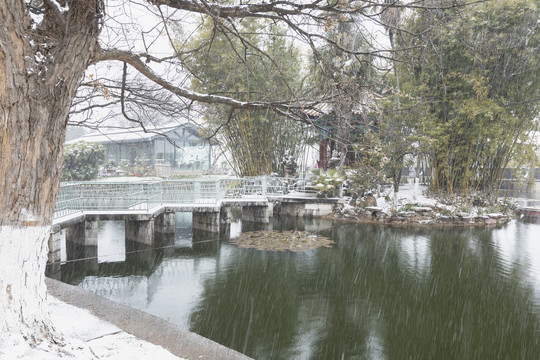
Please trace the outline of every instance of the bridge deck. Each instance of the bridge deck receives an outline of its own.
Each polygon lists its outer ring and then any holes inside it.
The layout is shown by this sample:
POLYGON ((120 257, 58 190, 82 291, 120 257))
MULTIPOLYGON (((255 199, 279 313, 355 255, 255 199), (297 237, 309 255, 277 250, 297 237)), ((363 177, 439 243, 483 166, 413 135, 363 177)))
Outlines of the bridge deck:
POLYGON ((288 192, 291 187, 291 181, 274 177, 269 180, 264 178, 249 179, 201 180, 128 183, 109 183, 89 182, 61 184, 53 225, 54 232, 87 219, 96 220, 118 220, 122 219, 141 220, 149 220, 165 212, 219 212, 222 206, 269 206, 267 194, 277 195, 288 192))
POLYGON ((154 212, 157 207, 167 206, 178 211, 194 211, 198 208, 202 211, 221 207, 223 203, 227 203, 231 206, 253 204, 267 202, 268 196, 277 196, 286 194, 292 191, 303 190, 305 184, 304 180, 286 178, 270 177, 258 178, 228 178, 209 180, 176 180, 125 182, 89 182, 61 183, 54 218, 59 219, 82 211, 87 212, 94 211, 104 215, 109 212, 113 216, 120 212, 132 214, 154 212))

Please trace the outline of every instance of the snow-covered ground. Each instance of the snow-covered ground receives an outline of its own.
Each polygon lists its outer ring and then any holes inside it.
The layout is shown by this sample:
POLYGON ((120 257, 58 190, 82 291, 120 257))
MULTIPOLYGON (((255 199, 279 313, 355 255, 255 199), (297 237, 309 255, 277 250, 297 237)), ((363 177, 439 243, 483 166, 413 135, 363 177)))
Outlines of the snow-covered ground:
POLYGON ((396 194, 392 187, 385 192, 380 194, 382 195, 377 200, 378 206, 384 207, 387 206, 391 206, 393 202, 408 203, 415 203, 425 205, 438 205, 437 200, 424 195, 427 190, 427 186, 423 185, 415 184, 404 184, 400 186, 399 190, 396 194), (390 197, 390 201, 385 201, 385 196, 390 197))
POLYGON ((134 336, 122 331, 115 326, 93 315, 88 311, 65 303, 49 295, 49 306, 53 323, 56 327, 65 337, 69 345, 61 352, 57 349, 53 350, 44 347, 32 348, 15 336, 5 339, 0 338, 0 360, 13 360, 17 359, 40 360, 73 359, 82 360, 98 359, 117 360, 145 360, 149 359, 170 360, 179 360, 181 359, 163 348, 139 339, 134 336))
POLYGON ((382 208, 382 212, 390 213, 391 209, 407 204, 416 204, 420 206, 438 206, 442 208, 448 208, 449 210, 453 210, 451 206, 446 206, 439 203, 436 199, 425 196, 425 192, 427 191, 427 186, 416 184, 404 184, 400 186, 399 190, 396 194, 392 186, 387 190, 376 196, 377 206, 382 208))
POLYGON ((398 209, 402 206, 408 204, 414 204, 421 207, 426 206, 434 207, 447 210, 452 213, 466 212, 471 216, 476 216, 485 210, 475 206, 469 205, 465 207, 459 204, 450 205, 441 203, 439 200, 425 195, 428 186, 416 184, 402 184, 396 194, 394 191, 392 186, 379 194, 374 194, 376 198, 378 207, 380 207, 382 212, 389 214, 391 213, 392 209, 398 209))

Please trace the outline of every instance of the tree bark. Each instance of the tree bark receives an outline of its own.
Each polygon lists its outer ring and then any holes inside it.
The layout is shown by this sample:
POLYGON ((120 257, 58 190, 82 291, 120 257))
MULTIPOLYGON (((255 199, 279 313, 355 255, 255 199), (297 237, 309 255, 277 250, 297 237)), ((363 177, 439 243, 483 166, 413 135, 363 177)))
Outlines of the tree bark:
POLYGON ((78 86, 97 47, 100 14, 96 13, 96 2, 87 0, 74 0, 69 2, 69 8, 63 11, 50 1, 45 1, 43 19, 39 24, 32 20, 24 0, 1 0, 0 5, 0 83, 0 304, 0 338, 9 333, 21 334, 29 343, 36 343, 43 339, 57 340, 50 325, 44 303, 46 292, 43 278, 47 255, 47 242, 59 185, 67 116, 78 86))

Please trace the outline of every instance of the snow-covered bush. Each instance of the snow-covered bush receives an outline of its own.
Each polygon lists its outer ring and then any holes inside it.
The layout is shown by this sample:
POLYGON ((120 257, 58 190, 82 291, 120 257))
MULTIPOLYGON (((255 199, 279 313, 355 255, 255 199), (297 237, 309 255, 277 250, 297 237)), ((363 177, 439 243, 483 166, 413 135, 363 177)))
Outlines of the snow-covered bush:
POLYGON ((356 150, 356 162, 350 168, 346 170, 346 193, 354 198, 362 197, 368 192, 375 192, 378 186, 389 182, 385 175, 384 168, 388 162, 388 158, 384 154, 380 145, 374 145, 372 146, 358 146, 356 150))
POLYGON ((314 188, 318 190, 317 197, 336 197, 341 195, 341 191, 343 183, 345 179, 345 175, 341 173, 336 169, 331 169, 326 172, 319 169, 314 171, 314 175, 312 179, 312 183, 314 188))

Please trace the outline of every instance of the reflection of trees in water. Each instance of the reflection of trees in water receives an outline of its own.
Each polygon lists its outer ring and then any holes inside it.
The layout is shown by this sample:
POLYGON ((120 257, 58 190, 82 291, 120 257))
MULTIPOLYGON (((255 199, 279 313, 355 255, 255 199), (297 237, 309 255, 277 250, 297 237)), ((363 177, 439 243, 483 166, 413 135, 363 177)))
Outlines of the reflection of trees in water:
POLYGON ((285 254, 267 253, 254 250, 236 251, 234 260, 222 265, 214 277, 205 281, 203 294, 199 305, 190 318, 190 330, 233 348, 250 354, 256 358, 280 358, 282 349, 291 346, 296 331, 298 295, 295 287, 295 279, 300 275, 294 266, 295 254, 285 254), (278 343, 281 347, 273 346, 278 343))
POLYGON ((430 238, 432 257, 431 275, 426 287, 431 290, 425 305, 421 309, 426 319, 421 325, 427 330, 423 333, 439 339, 436 345, 427 346, 431 354, 441 353, 446 354, 447 358, 524 358, 536 358, 540 351, 540 346, 537 335, 540 328, 538 314, 534 312, 531 287, 525 285, 524 274, 519 275, 518 265, 510 271, 519 276, 504 276, 505 266, 493 241, 492 229, 465 229, 460 231, 452 230, 434 232, 430 238))
MULTIPOLYGON (((190 317, 191 330, 209 338, 257 358, 286 359, 296 358, 295 353, 284 350, 294 348, 295 338, 301 335, 298 326, 302 289, 301 283, 311 283, 302 279, 316 273, 313 263, 314 253, 302 254, 263 252, 255 250, 233 249, 231 258, 218 259, 215 277, 205 281, 203 294, 197 310, 190 317)), ((317 220, 296 221, 286 218, 282 221, 275 219, 272 224, 259 224, 242 222, 243 231, 261 230, 271 227, 275 229, 295 229, 302 230, 313 225, 317 220)), ((328 221, 320 220, 324 225, 328 221)))
POLYGON ((283 254, 263 253, 253 250, 236 250, 218 270, 215 278, 206 280, 199 306, 190 318, 191 330, 260 359, 308 358, 312 359, 417 358, 457 359, 534 358, 540 351, 537 335, 540 325, 533 303, 534 299, 531 287, 525 285, 523 269, 517 263, 510 266, 508 277, 500 273, 507 268, 494 244, 491 229, 410 229, 348 224, 337 226, 320 233, 339 241, 335 249, 322 249, 306 254, 283 254))
MULTIPOLYGON (((363 310, 367 313, 381 313, 384 320, 384 350, 387 358, 402 358, 415 357, 456 359, 461 358, 532 358, 540 349, 536 335, 539 325, 537 314, 534 313, 530 288, 524 287, 522 277, 500 277, 500 270, 503 266, 492 241, 492 231, 487 229, 455 229, 415 230, 416 234, 426 234, 430 251, 430 267, 427 276, 421 277, 401 260, 403 253, 398 244, 407 236, 408 230, 387 228, 382 231, 375 230, 370 240, 361 241, 362 252, 343 252, 340 256, 341 262, 332 260, 332 264, 342 264, 342 268, 334 273, 341 273, 341 285, 337 290, 360 285, 359 290, 334 296, 339 301, 344 297, 356 295, 374 308, 363 310), (355 262, 359 270, 354 278, 347 269, 355 262)), ((326 338, 321 338, 321 350, 328 346, 326 338)), ((347 323, 342 325, 350 328, 348 333, 356 330, 347 323)), ((348 233, 355 233, 357 229, 350 229, 348 233)))

